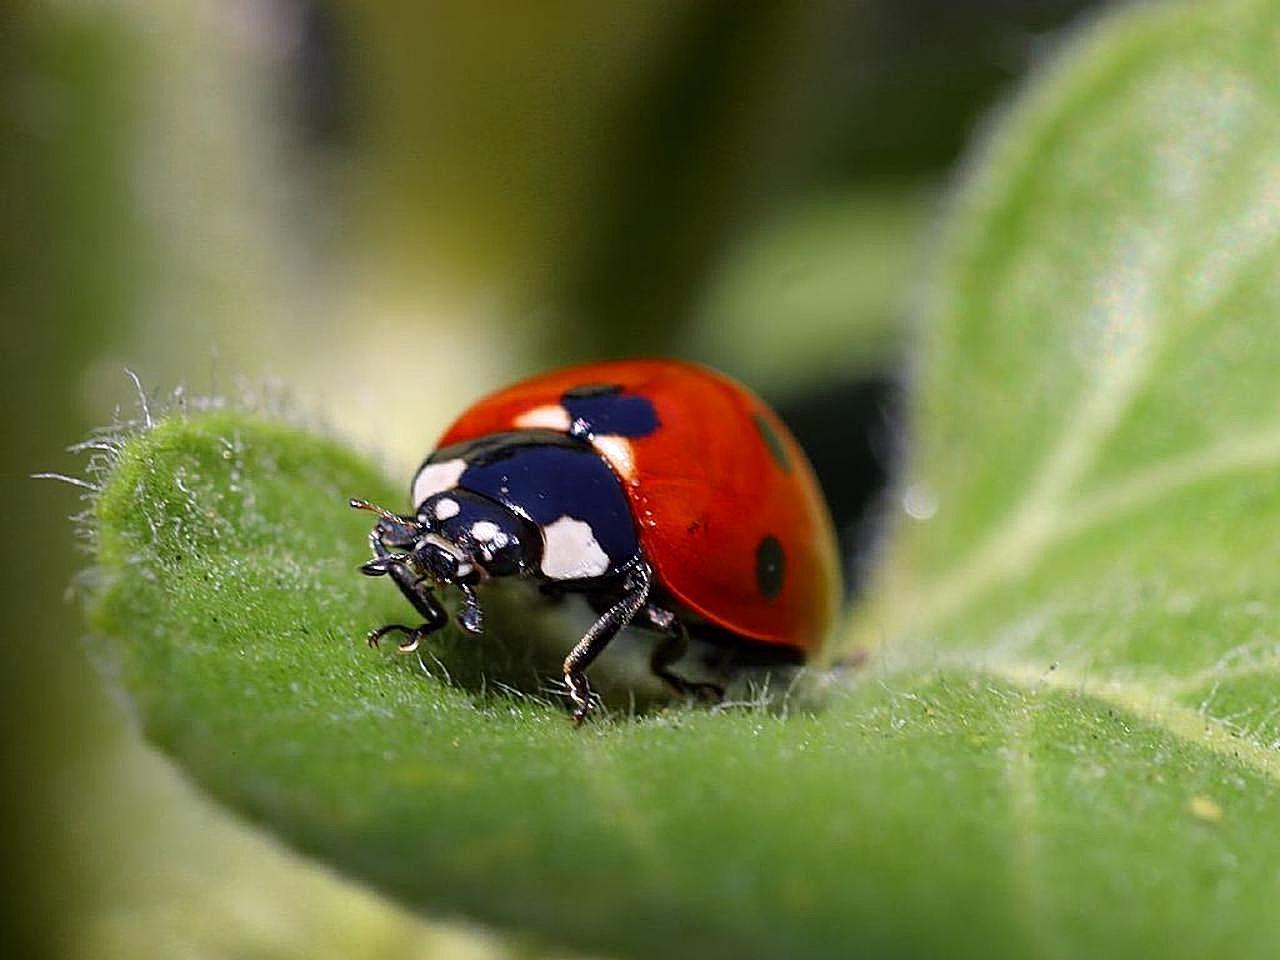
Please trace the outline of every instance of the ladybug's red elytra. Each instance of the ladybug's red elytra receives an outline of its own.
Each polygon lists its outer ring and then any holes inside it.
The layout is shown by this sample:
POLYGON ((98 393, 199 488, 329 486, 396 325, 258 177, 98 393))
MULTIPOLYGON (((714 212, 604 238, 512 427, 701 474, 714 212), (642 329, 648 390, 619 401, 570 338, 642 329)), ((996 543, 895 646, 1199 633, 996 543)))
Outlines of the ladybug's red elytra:
POLYGON ((412 479, 413 514, 398 515, 355 499, 352 506, 380 514, 369 539, 375 556, 360 568, 368 575, 389 575, 425 620, 418 628, 392 624, 370 632, 371 645, 390 632, 403 632, 407 651, 448 621, 434 590, 452 586, 462 593, 459 626, 477 635, 484 628, 477 587, 498 576, 527 578, 558 591, 584 594, 601 615, 565 657, 564 676, 577 723, 591 710, 591 692, 584 672, 615 635, 630 623, 666 638, 654 647, 653 673, 681 692, 693 686, 669 671, 689 634, 709 635, 784 659, 800 660, 819 647, 839 608, 840 573, 830 514, 805 454, 775 413, 746 387, 705 367, 669 359, 592 362, 539 375, 481 399, 448 428, 412 479))

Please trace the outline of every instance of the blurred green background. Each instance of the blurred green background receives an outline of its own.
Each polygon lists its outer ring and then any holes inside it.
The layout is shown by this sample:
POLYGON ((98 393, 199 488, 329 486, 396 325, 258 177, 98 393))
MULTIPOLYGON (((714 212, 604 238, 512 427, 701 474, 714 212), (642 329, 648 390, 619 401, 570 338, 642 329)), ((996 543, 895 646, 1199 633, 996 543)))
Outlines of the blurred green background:
POLYGON ((521 947, 447 922, 422 922, 295 856, 205 800, 137 738, 124 705, 113 701, 83 630, 72 584, 85 561, 64 518, 80 509, 77 489, 28 479, 29 472, 84 468, 64 447, 135 403, 126 366, 152 391, 258 398, 285 391, 302 412, 404 474, 452 412, 508 379, 548 365, 603 355, 673 353, 705 360, 749 382, 777 404, 813 454, 851 549, 866 540, 867 506, 892 464, 910 310, 940 202, 974 128, 1089 4, 1076 0, 867 0, 849 3, 654 3, 366 4, 289 0, 12 2, 0 8, 0 301, 3 416, 0 474, 6 511, 3 668, 4 932, 12 956, 126 957, 509 956, 521 947))

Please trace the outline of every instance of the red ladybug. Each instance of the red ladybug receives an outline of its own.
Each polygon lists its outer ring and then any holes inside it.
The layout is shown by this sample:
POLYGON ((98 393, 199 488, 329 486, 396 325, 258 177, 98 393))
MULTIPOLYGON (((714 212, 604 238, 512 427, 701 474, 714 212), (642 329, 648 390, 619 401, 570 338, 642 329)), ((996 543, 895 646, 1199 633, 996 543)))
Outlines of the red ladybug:
POLYGON ((481 399, 448 428, 412 481, 413 515, 397 515, 354 499, 352 505, 381 515, 370 537, 374 558, 361 568, 367 575, 390 575, 426 622, 415 628, 392 624, 370 632, 371 645, 392 630, 408 634, 401 648, 409 651, 448 620, 433 590, 456 586, 464 598, 457 622, 470 633, 482 632, 482 614, 475 588, 491 577, 531 578, 547 589, 584 594, 601 614, 564 661, 564 677, 578 723, 591 709, 591 691, 583 672, 616 634, 630 622, 668 637, 654 650, 653 672, 680 691, 692 687, 667 669, 691 634, 752 648, 751 652, 799 660, 819 646, 837 612, 840 576, 830 514, 802 449, 770 408, 743 386, 707 368, 670 359, 593 362, 536 376, 481 399))

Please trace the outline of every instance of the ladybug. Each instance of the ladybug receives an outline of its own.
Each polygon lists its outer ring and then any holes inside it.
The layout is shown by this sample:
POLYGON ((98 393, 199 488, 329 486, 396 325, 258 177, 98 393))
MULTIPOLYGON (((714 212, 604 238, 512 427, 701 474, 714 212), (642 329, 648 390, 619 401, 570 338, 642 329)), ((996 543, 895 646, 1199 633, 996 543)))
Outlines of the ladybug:
POLYGON ((380 515, 369 538, 374 556, 360 568, 368 576, 390 576, 425 621, 415 628, 393 623, 369 632, 371 646, 392 631, 406 635, 399 648, 408 652, 449 621, 435 591, 452 586, 462 595, 457 623, 471 635, 483 632, 483 616, 477 589, 492 578, 526 577, 550 594, 582 593, 599 617, 568 653, 562 669, 577 724, 591 710, 592 694, 584 672, 618 632, 631 623, 666 638, 654 648, 652 671, 679 692, 705 692, 669 671, 691 635, 796 663, 818 647, 838 610, 840 578, 832 521, 814 474, 798 443, 772 410, 744 386, 705 367, 665 358, 588 363, 539 375, 479 400, 449 427, 411 480, 412 514, 398 515, 358 499, 350 505, 380 515))

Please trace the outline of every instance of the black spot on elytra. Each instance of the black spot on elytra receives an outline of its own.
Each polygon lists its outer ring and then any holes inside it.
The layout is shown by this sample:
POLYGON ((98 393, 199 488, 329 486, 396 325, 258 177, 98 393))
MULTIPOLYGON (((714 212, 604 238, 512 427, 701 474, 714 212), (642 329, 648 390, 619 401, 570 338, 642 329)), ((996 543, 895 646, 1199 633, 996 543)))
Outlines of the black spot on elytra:
POLYGON ((759 543, 756 550, 756 571, 757 585, 760 592, 766 599, 773 599, 782 591, 785 575, 785 556, 781 543, 772 535, 766 535, 759 543))
POLYGON ((777 465, 785 472, 789 472, 791 468, 791 461, 782 439, 761 412, 753 415, 753 421, 761 437, 777 465))
POLYGON ((599 383, 592 383, 579 385, 565 392, 562 396, 562 400, 574 399, 621 393, 623 388, 619 384, 599 383))
POLYGON ((618 384, 588 384, 575 387, 562 395, 561 401, 571 420, 570 434, 580 437, 615 435, 626 437, 640 437, 652 433, 660 425, 652 401, 642 395, 625 393, 618 384))

